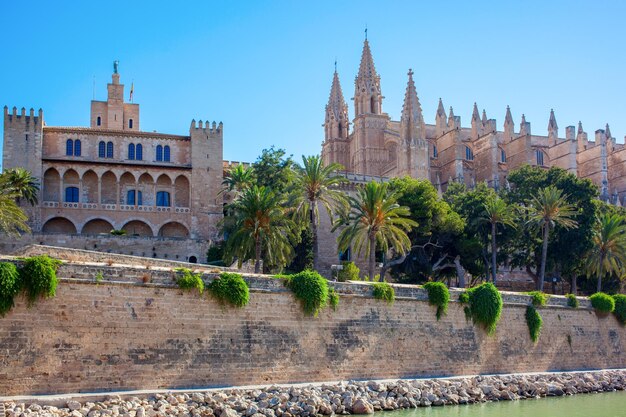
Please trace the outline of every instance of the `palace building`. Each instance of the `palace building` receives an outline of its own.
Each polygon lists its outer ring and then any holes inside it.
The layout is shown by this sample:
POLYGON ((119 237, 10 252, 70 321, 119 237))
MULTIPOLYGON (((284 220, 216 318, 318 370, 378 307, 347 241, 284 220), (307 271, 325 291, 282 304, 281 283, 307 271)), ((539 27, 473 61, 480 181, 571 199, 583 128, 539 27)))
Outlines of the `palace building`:
POLYGON ((140 131, 140 104, 124 102, 124 88, 115 65, 112 81, 107 86, 108 95, 106 101, 91 101, 90 127, 47 126, 42 109, 37 112, 4 108, 4 136, 3 169, 22 167, 30 171, 40 182, 39 204, 34 207, 23 206, 29 215, 32 234, 24 235, 21 241, 5 240, 2 245, 6 250, 29 243, 43 244, 193 262, 204 261, 209 243, 219 238, 217 224, 223 217, 223 198, 219 193, 223 176, 223 125, 192 120, 188 135, 180 135, 140 131), (125 230, 126 236, 111 235, 111 230, 125 230))

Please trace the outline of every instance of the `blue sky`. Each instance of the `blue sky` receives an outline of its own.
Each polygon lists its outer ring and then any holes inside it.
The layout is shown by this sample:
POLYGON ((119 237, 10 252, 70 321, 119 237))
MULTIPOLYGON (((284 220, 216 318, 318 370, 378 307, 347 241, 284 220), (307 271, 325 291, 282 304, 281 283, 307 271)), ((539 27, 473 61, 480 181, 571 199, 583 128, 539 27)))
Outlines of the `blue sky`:
POLYGON ((141 130, 187 134, 191 118, 225 122, 224 159, 253 161, 263 148, 276 145, 295 155, 319 153, 323 134, 324 107, 328 98, 335 56, 343 89, 353 118, 352 95, 366 26, 385 98, 382 110, 399 119, 409 67, 413 71, 426 122, 433 123, 439 96, 468 126, 474 101, 502 126, 506 105, 510 105, 517 125, 524 112, 535 134, 546 134, 550 108, 554 108, 562 137, 566 126, 581 122, 590 136, 607 123, 621 144, 626 133, 626 57, 624 53, 626 2, 620 1, 341 1, 196 1, 118 1, 96 2, 4 1, 0 10, 3 61, 0 65, 0 105, 43 108, 48 125, 87 126, 95 76, 97 99, 105 99, 113 61, 119 59, 122 82, 128 86, 135 81, 135 102, 141 104, 141 130))

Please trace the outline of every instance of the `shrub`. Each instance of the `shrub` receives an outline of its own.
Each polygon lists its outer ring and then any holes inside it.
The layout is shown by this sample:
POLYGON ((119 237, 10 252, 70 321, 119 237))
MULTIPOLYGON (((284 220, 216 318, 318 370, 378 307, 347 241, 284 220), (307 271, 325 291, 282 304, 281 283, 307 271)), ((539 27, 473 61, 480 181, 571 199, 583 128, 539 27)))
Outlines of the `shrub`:
POLYGON ((372 283, 373 291, 373 295, 375 299, 385 300, 389 304, 393 304, 395 297, 395 292, 393 288, 388 283, 384 282, 378 282, 373 284, 372 283))
POLYGON ((550 297, 550 295, 540 291, 532 291, 527 293, 530 297, 531 295, 531 301, 533 306, 536 307, 541 307, 546 305, 550 297))
POLYGON ((122 229, 116 230, 118 229, 114 229, 110 231, 110 234, 114 236, 122 236, 127 234, 126 230, 122 229))
POLYGON ((206 256, 207 258, 207 263, 211 264, 217 262, 222 261, 224 253, 224 242, 219 242, 216 244, 212 245, 208 248, 206 256))
POLYGON ((535 344, 539 337, 541 331, 542 325, 542 319, 539 313, 533 305, 526 306, 527 307, 525 316, 529 331, 531 339, 535 344))
POLYGON ((36 256, 24 259, 24 263, 21 269, 21 275, 29 305, 31 305, 40 297, 48 298, 55 296, 57 284, 56 272, 61 261, 43 255, 41 256, 36 256))
POLYGON ((194 274, 190 269, 184 268, 179 268, 175 270, 179 274, 176 281, 179 287, 184 290, 188 290, 197 289, 200 295, 204 290, 204 282, 202 279, 201 273, 194 274))
POLYGON ((503 303, 500 293, 492 283, 484 283, 476 287, 466 290, 467 297, 463 297, 469 304, 465 310, 466 316, 470 316, 474 322, 483 326, 489 335, 494 333, 501 314, 503 303))
POLYGON ((98 271, 95 277, 95 282, 99 284, 103 279, 103 275, 102 271, 98 271))
POLYGON ((571 294, 571 293, 566 295, 567 301, 567 305, 570 307, 574 308, 578 308, 579 306, 579 302, 575 294, 571 294))
POLYGON ((15 265, 10 262, 0 262, 0 317, 5 315, 14 305, 14 297, 20 292, 22 285, 22 280, 20 279, 20 275, 15 265))
POLYGON ((360 269, 352 262, 345 262, 341 265, 343 265, 343 269, 338 271, 337 280, 340 282, 344 282, 350 280, 355 281, 359 280, 360 269))
POLYGON ((334 288, 330 288, 329 290, 328 297, 329 303, 331 307, 334 311, 336 311, 339 303, 339 296, 337 292, 336 292, 334 288))
POLYGON ((615 303, 615 307, 613 312, 618 320, 622 325, 626 325, 626 295, 622 294, 617 294, 612 296, 615 303))
POLYGON ((437 306, 436 316, 438 321, 447 311, 448 304, 450 297, 449 291, 447 287, 444 283, 440 282, 428 282, 422 286, 428 291, 429 304, 437 306))
POLYGON ((300 300, 304 313, 308 315, 317 316, 320 310, 327 304, 329 297, 329 290, 327 282, 320 274, 315 271, 310 270, 306 270, 299 273, 285 277, 285 283, 293 292, 296 298, 300 300))
POLYGON ((208 289, 213 296, 221 302, 225 302, 237 307, 242 307, 248 304, 249 300, 249 288, 247 284, 240 274, 234 273, 222 272, 220 277, 214 280, 208 285, 208 289))
POLYGON ((615 301, 610 295, 600 292, 594 294, 589 297, 593 308, 598 312, 603 313, 610 313, 614 311, 615 307, 615 301))

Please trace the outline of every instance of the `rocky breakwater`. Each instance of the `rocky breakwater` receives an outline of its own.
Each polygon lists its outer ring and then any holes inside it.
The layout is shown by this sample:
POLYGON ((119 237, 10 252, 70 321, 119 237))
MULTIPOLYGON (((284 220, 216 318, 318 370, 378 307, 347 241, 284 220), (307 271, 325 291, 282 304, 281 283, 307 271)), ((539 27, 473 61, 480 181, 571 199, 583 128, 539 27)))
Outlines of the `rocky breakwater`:
POLYGON ((113 395, 98 402, 80 402, 80 396, 66 401, 62 408, 46 404, 44 399, 33 403, 4 402, 7 417, 160 417, 170 416, 193 417, 286 417, 343 414, 369 414, 376 411, 447 405, 470 404, 480 402, 509 400, 622 390, 626 389, 626 370, 606 370, 602 371, 544 374, 524 374, 493 376, 482 376, 423 380, 375 381, 363 382, 355 381, 332 384, 301 386, 272 386, 261 389, 226 389, 189 392, 176 392, 152 394, 143 398, 113 395))

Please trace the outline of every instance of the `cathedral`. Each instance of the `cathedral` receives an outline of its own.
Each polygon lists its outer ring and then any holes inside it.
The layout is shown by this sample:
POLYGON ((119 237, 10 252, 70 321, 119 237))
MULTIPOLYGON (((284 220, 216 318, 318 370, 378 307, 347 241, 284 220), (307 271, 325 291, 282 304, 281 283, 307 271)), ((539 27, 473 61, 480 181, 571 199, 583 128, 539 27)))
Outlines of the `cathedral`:
POLYGON ((442 192, 450 181, 462 182, 470 186, 482 181, 495 188, 507 186, 507 173, 525 164, 548 168, 554 166, 562 168, 582 178, 589 178, 599 187, 601 199, 619 205, 623 204, 626 191, 626 148, 612 137, 608 125, 603 129, 596 130, 594 140, 589 140, 581 124, 565 127, 565 137, 559 136, 559 130, 554 111, 550 112, 546 136, 531 133, 531 126, 523 114, 517 129, 509 108, 506 109, 503 132, 496 129, 496 119, 489 119, 484 109, 481 115, 475 103, 470 127, 462 127, 460 116, 455 116, 452 107, 447 113, 440 98, 434 124, 426 124, 414 83, 412 70, 408 70, 408 79, 400 121, 392 120, 383 110, 383 98, 380 75, 376 71, 369 41, 365 39, 354 91, 354 119, 350 121, 338 74, 335 69, 328 103, 325 110, 324 139, 322 146, 322 157, 325 163, 339 162, 349 173, 382 177, 408 176, 428 179, 442 192))

